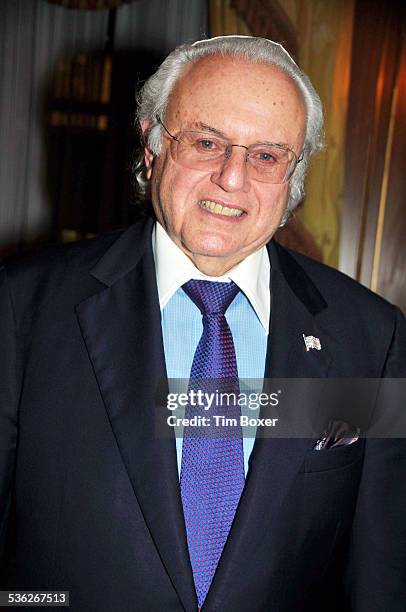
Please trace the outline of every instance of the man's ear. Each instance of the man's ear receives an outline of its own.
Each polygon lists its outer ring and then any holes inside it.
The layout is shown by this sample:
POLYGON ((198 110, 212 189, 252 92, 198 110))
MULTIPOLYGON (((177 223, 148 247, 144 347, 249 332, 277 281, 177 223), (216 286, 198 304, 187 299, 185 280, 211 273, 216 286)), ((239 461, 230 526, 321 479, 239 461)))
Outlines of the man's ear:
MULTIPOLYGON (((149 180, 152 175, 152 169, 154 158, 155 157, 152 151, 146 146, 144 148, 144 161, 146 169, 146 175, 149 180)), ((141 127, 143 135, 145 140, 149 130, 150 122, 149 120, 145 119, 142 123, 141 127)))

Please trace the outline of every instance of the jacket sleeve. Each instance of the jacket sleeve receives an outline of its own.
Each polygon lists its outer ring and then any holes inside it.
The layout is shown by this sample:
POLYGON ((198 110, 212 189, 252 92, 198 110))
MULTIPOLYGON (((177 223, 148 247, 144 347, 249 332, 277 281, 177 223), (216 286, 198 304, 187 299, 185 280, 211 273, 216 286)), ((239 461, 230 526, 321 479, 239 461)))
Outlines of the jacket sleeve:
POLYGON ((0 262, 0 575, 7 534, 7 529, 10 511, 17 445, 17 414, 19 379, 17 372, 17 355, 15 325, 12 305, 8 289, 5 269, 0 262))
MULTIPOLYGON (((351 602, 351 609, 355 612, 381 612, 385 610, 392 612, 405 612, 406 608, 406 437, 366 439, 364 463, 350 545, 350 559, 346 580, 347 591, 351 602)), ((396 309, 394 332, 382 375, 386 378, 406 378, 406 322, 400 311, 396 309)), ((398 403, 406 410, 406 397, 398 403)), ((398 388, 404 391, 404 383, 398 388)), ((400 435, 406 435, 403 430, 400 435)))

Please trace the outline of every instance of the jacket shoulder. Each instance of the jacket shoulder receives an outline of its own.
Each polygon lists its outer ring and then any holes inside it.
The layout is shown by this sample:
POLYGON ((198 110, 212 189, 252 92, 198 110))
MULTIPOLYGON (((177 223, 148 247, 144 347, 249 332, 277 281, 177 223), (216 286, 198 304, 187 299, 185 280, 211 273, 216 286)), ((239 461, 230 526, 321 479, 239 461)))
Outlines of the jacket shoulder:
POLYGON ((37 253, 26 253, 0 262, 0 272, 7 280, 11 301, 14 307, 16 320, 35 317, 35 313, 47 306, 57 309, 62 304, 67 305, 77 303, 100 289, 101 284, 88 273, 123 232, 120 230, 90 239, 68 244, 42 247, 37 253))
POLYGON ((319 307, 316 313, 318 322, 343 349, 347 357, 347 362, 367 363, 374 363, 373 376, 392 376, 397 377, 406 375, 406 320, 400 309, 343 273, 294 251, 290 251, 277 245, 278 262, 292 290, 307 304, 318 303, 319 307))
POLYGON ((285 268, 295 265, 302 269, 305 274, 319 291, 326 302, 329 308, 365 309, 365 314, 372 312, 386 314, 391 318, 393 318, 394 311, 399 309, 395 306, 385 299, 342 272, 325 264, 312 259, 304 255, 277 245, 278 253, 279 258, 285 268))
POLYGON ((23 253, 0 261, 0 268, 3 267, 7 270, 7 274, 10 279, 17 279, 26 277, 24 276, 57 274, 61 270, 65 271, 71 269, 77 271, 83 268, 87 270, 99 260, 102 256, 119 237, 125 230, 119 230, 88 239, 70 243, 45 246, 36 251, 23 253))

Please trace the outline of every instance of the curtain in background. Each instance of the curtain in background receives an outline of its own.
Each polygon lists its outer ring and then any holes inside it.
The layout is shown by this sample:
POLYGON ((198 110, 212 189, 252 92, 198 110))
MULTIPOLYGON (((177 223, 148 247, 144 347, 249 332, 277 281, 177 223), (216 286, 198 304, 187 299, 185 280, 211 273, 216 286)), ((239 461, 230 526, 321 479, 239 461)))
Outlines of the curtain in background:
POLYGON ((209 0, 210 32, 211 36, 216 36, 236 34, 243 35, 252 35, 252 33, 245 22, 231 5, 231 0, 209 0))
POLYGON ((345 138, 350 77, 354 4, 354 0, 332 0, 328 2, 322 0, 296 1, 296 26, 299 38, 299 64, 309 76, 322 100, 325 114, 325 132, 326 150, 313 159, 306 185, 306 203, 298 213, 299 218, 311 233, 322 250, 325 263, 338 268, 339 260, 339 246, 343 196, 345 145, 345 138))
MULTIPOLYGON (((1 0, 0 8, 0 249, 12 244, 22 244, 47 232, 52 220, 52 212, 46 187, 45 170, 44 121, 45 95, 57 62, 67 56, 71 57, 81 52, 101 52, 104 46, 108 21, 108 11, 84 11, 68 9, 51 4, 45 0, 1 0)), ((181 42, 206 36, 207 20, 206 0, 138 0, 117 10, 115 47, 119 49, 142 48, 166 52, 181 42)))
POLYGON ((45 177, 45 149, 43 145, 45 127, 43 115, 47 87, 56 64, 65 53, 74 54, 83 50, 103 48, 108 16, 107 12, 80 12, 54 6, 42 0, 2 0, 0 7, 0 62, 0 146, 1 150, 0 165, 0 245, 19 244, 47 232, 52 214, 48 198, 45 177))
POLYGON ((68 8, 75 9, 80 9, 95 10, 116 8, 126 2, 130 2, 134 0, 47 0, 48 2, 68 8))
POLYGON ((140 48, 149 49, 167 54, 176 46, 185 42, 191 42, 206 37, 208 33, 207 0, 137 0, 131 4, 122 6, 117 12, 115 49, 123 49, 140 48))

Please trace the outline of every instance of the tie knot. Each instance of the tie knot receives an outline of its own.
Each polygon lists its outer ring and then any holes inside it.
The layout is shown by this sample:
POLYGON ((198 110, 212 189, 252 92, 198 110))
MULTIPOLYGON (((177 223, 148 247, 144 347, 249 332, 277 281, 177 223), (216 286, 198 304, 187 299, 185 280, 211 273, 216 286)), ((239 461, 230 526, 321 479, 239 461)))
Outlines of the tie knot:
POLYGON ((192 279, 183 285, 183 289, 188 296, 196 305, 200 310, 203 315, 222 314, 224 315, 227 309, 239 291, 238 286, 233 282, 228 283, 207 281, 203 280, 194 280, 192 279))

